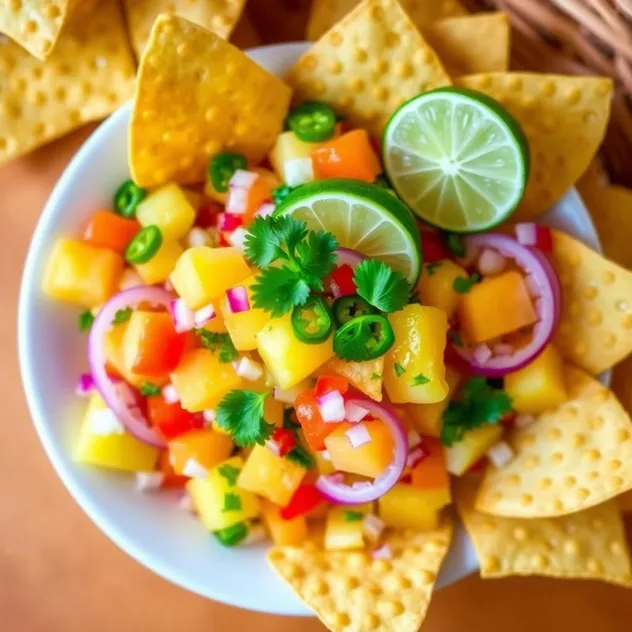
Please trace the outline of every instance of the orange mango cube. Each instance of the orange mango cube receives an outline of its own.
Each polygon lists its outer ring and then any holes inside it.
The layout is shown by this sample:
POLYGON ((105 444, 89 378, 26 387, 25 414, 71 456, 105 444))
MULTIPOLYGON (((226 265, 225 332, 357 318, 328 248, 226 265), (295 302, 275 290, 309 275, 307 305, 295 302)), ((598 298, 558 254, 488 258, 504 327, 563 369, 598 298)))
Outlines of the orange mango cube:
POLYGON ((468 341, 475 344, 488 341, 506 334, 517 331, 536 322, 538 317, 522 276, 517 270, 512 270, 491 278, 487 278, 472 287, 469 292, 462 295, 458 309, 461 328, 468 341))
POLYGON ((189 467, 198 465, 205 470, 209 470, 228 458, 232 454, 233 444, 231 437, 224 433, 217 432, 211 428, 205 428, 200 430, 191 431, 177 437, 168 442, 169 460, 174 472, 179 475, 191 475, 189 467))
POLYGON ((428 453, 413 469, 411 473, 412 485, 420 489, 429 490, 440 492, 437 496, 437 499, 442 496, 445 506, 451 503, 450 483, 450 476, 447 470, 446 456, 442 446, 439 440, 429 437, 423 437, 422 449, 428 453))
POLYGON ((297 546, 303 543, 307 539, 308 533, 307 522, 304 515, 298 516, 289 520, 284 520, 280 515, 280 507, 268 501, 264 500, 262 504, 262 518, 265 526, 274 544, 282 546, 297 546))

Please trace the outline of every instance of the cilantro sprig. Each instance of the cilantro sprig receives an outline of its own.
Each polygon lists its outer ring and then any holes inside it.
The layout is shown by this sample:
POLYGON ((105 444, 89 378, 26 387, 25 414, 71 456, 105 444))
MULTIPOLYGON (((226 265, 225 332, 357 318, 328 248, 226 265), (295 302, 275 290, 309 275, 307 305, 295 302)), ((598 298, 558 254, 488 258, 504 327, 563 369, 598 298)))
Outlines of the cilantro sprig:
POLYGON ((456 277, 453 282, 453 288, 456 293, 462 294, 467 293, 471 290, 474 285, 480 281, 480 275, 474 272, 470 277, 466 278, 462 277, 456 277))
POLYGON ((234 389, 224 396, 215 410, 215 422, 221 428, 231 433, 232 438, 235 444, 241 447, 246 447, 256 444, 264 445, 271 436, 275 428, 273 424, 267 423, 264 419, 264 405, 266 398, 270 395, 269 391, 261 393, 250 390, 234 389))
POLYGON ((357 288, 357 294, 379 310, 388 313, 400 310, 408 303, 411 288, 407 280, 402 273, 393 269, 382 261, 375 259, 365 259, 354 269, 354 282, 357 288))
POLYGON ((140 393, 144 397, 150 397, 159 395, 161 392, 161 388, 157 384, 147 381, 141 384, 139 388, 140 393))
POLYGON ((193 330, 199 337, 203 347, 213 352, 218 352, 218 358, 221 363, 229 363, 237 359, 239 355, 228 333, 220 333, 212 332, 201 328, 193 330))
POLYGON ((309 230, 304 222, 287 215, 279 217, 257 217, 251 225, 245 240, 245 254, 252 264, 262 269, 252 287, 254 306, 270 312, 273 317, 280 317, 298 305, 304 305, 311 291, 320 291, 324 289, 323 280, 335 267, 336 257, 335 250, 339 247, 336 239, 330 232, 309 230))
POLYGON ((309 452, 305 448, 300 445, 297 445, 291 449, 284 457, 305 469, 310 469, 316 466, 313 458, 309 452))
POLYGON ((512 400, 504 390, 491 386, 484 377, 469 378, 462 390, 461 401, 451 401, 442 416, 441 442, 446 446, 451 446, 461 440, 467 431, 475 429, 487 424, 495 425, 511 410, 512 400))

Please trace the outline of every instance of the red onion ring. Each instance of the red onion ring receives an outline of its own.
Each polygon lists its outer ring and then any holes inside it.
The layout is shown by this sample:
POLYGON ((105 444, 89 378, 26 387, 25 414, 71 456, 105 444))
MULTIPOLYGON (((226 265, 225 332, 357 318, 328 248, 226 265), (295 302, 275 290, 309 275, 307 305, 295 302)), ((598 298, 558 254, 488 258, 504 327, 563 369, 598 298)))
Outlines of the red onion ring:
POLYGON ((357 483, 352 487, 331 476, 320 476, 315 483, 316 488, 332 503, 350 505, 361 504, 372 501, 384 495, 397 483, 404 469, 408 455, 408 446, 407 433, 402 422, 395 412, 388 404, 378 403, 354 390, 345 401, 368 410, 372 416, 384 422, 391 432, 394 443, 394 455, 393 460, 382 473, 372 482, 357 483))
POLYGON ((142 302, 160 306, 168 310, 173 299, 173 295, 158 287, 142 286, 126 290, 117 294, 104 304, 94 321, 90 331, 88 352, 91 372, 97 389, 107 405, 111 409, 127 431, 139 440, 153 446, 162 448, 166 446, 165 442, 153 429, 148 426, 147 421, 136 409, 133 413, 126 403, 122 401, 115 388, 115 384, 107 374, 105 369, 106 363, 104 337, 111 328, 114 317, 117 311, 128 308, 137 308, 142 302))
POLYGON ((521 245, 513 238, 499 233, 489 233, 469 236, 465 238, 466 254, 472 250, 478 251, 482 248, 491 248, 507 259, 511 259, 524 271, 539 290, 540 296, 534 301, 539 320, 533 327, 533 338, 528 345, 510 354, 492 357, 483 363, 477 361, 472 351, 453 345, 454 350, 469 366, 474 373, 485 376, 498 378, 522 368, 539 355, 551 339, 558 320, 561 307, 561 294, 559 280, 553 268, 544 255, 535 249, 521 245))
POLYGON ((355 250, 343 247, 339 247, 335 252, 337 256, 336 266, 339 267, 346 264, 353 268, 366 259, 366 256, 362 254, 355 250))

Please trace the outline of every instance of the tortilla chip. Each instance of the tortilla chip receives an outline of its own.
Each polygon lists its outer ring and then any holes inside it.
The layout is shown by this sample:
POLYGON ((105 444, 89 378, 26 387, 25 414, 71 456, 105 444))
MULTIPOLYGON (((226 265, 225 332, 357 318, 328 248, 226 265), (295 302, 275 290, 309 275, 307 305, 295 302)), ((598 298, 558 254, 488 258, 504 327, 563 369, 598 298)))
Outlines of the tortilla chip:
POLYGON ((153 187, 171 181, 184 184, 198 182, 204 179, 210 156, 227 149, 245 154, 252 164, 257 164, 269 151, 282 128, 292 92, 281 80, 267 72, 236 48, 215 34, 180 17, 163 13, 155 22, 148 45, 141 60, 134 104, 130 125, 130 165, 133 178, 141 186, 153 187))
POLYGON ((556 344, 564 357, 574 364, 596 375, 611 367, 632 352, 632 273, 611 262, 579 241, 559 231, 553 231, 554 264, 558 272, 562 288, 562 309, 560 323, 556 337, 556 344))
POLYGON ((450 79, 433 50, 427 44, 396 0, 365 0, 332 29, 298 60, 288 75, 288 82, 294 89, 299 100, 324 100, 349 119, 352 124, 366 129, 375 136, 379 137, 390 116, 399 105, 422 91, 450 84, 450 79))
POLYGON ((555 410, 539 415, 535 423, 523 429, 517 429, 509 435, 508 440, 517 455, 509 464, 499 469, 490 464, 487 468, 476 501, 476 509, 490 515, 530 518, 561 516, 586 509, 606 501, 632 488, 632 423, 629 417, 614 394, 591 376, 576 368, 567 366, 564 371, 569 400, 555 410))
POLYGON ((439 21, 425 28, 422 32, 439 57, 451 76, 490 72, 503 72, 509 70, 510 24, 506 14, 499 12, 494 13, 485 13, 469 16, 452 18, 439 21))
POLYGON ((213 32, 224 39, 228 39, 239 19, 245 4, 245 0, 125 0, 127 20, 132 43, 136 57, 140 58, 148 41, 153 24, 158 15, 165 13, 171 13, 184 18, 213 32))
MULTIPOLYGON (((313 41, 318 39, 359 4, 360 0, 313 0, 306 35, 307 39, 313 41)), ((416 27, 422 28, 438 20, 456 16, 467 15, 467 11, 458 0, 401 0, 400 4, 409 15, 416 27)))
POLYGON ((321 372, 326 372, 331 371, 347 379, 353 386, 373 399, 377 401, 382 401, 382 396, 384 361, 384 355, 373 360, 362 362, 348 362, 335 357, 330 360, 322 367, 321 372))
POLYGON ((54 51, 45 63, 36 59, 17 44, 0 36, 0 163, 12 159, 67 133, 87 122, 105 117, 125 102, 132 96, 135 70, 126 35, 123 17, 117 0, 105 0, 85 20, 69 25, 59 39, 54 51))
POLYGON ((524 197, 515 213, 511 217, 512 221, 529 221, 547 209, 571 187, 588 167, 604 137, 609 116, 612 90, 612 80, 604 78, 523 73, 490 73, 460 77, 454 81, 459 85, 486 93, 503 104, 522 126, 529 142, 531 161, 531 170, 524 197))
POLYGON ((384 540, 393 550, 393 558, 389 560, 372 560, 368 553, 360 551, 324 551, 314 542, 308 542, 300 547, 275 546, 268 552, 268 560, 271 565, 330 631, 363 632, 370 630, 385 632, 417 632, 426 615, 437 574, 449 547, 453 527, 446 525, 436 531, 423 533, 410 530, 391 531, 384 540))
POLYGON ((474 509, 477 477, 467 476, 456 480, 455 499, 459 513, 472 540, 479 560, 481 576, 485 578, 497 578, 519 575, 524 576, 535 575, 569 579, 594 579, 627 586, 632 585, 632 567, 621 512, 614 500, 583 511, 560 517, 534 519, 500 518, 482 514, 474 509))

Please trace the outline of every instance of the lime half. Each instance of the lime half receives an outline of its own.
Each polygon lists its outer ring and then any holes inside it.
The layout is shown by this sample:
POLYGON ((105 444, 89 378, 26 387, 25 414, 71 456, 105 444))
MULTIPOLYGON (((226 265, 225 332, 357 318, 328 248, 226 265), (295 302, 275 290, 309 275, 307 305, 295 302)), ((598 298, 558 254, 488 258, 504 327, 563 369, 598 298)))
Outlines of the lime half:
POLYGON ((382 260, 405 275, 411 284, 415 284, 419 275, 421 263, 421 249, 419 231, 414 218, 409 209, 383 187, 351 179, 331 179, 302 185, 290 194, 276 210, 275 214, 289 214, 307 223, 308 227, 315 230, 323 229, 334 234, 341 246, 353 249, 365 255, 382 260))
POLYGON ((421 219, 442 229, 457 232, 473 232, 486 230, 500 223, 510 215, 520 202, 527 182, 529 169, 529 153, 528 142, 518 122, 497 102, 482 93, 458 88, 443 88, 418 95, 400 107, 391 118, 384 133, 383 146, 384 167, 397 193, 421 219))

